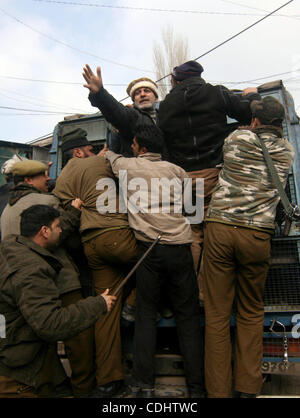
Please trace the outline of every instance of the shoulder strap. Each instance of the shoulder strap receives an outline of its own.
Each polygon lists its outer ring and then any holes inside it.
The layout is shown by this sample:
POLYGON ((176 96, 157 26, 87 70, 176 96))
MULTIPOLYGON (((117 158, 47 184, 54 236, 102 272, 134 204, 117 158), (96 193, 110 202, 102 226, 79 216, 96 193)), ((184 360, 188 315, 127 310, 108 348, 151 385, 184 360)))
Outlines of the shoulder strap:
POLYGON ((260 135, 257 135, 259 139, 262 149, 265 160, 271 175, 272 179, 278 190, 286 215, 291 219, 300 219, 300 211, 298 206, 291 204, 288 198, 280 180, 276 169, 268 151, 260 135))

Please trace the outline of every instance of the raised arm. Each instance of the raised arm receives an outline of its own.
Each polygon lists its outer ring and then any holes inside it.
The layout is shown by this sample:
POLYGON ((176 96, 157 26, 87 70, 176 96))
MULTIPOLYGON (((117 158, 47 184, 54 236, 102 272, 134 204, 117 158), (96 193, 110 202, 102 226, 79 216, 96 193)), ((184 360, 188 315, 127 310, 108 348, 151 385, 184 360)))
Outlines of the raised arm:
POLYGON ((97 66, 97 74, 94 74, 89 65, 86 65, 83 70, 83 76, 86 82, 83 86, 89 89, 89 98, 91 105, 99 109, 107 121, 120 131, 120 136, 126 140, 132 140, 133 136, 133 128, 139 115, 132 107, 128 107, 119 102, 104 88, 101 73, 101 68, 97 66))

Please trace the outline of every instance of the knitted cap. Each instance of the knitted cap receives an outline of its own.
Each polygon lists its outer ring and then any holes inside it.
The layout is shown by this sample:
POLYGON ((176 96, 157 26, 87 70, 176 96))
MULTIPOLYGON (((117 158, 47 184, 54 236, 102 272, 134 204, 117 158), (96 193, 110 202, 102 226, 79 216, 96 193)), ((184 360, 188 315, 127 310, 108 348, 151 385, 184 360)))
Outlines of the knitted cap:
POLYGON ((172 74, 172 77, 176 80, 181 81, 187 78, 192 77, 200 76, 203 71, 203 68, 198 62, 194 61, 189 61, 179 66, 174 67, 172 74))
POLYGON ((143 77, 132 81, 128 86, 126 91, 128 95, 132 98, 133 101, 134 97, 134 94, 136 90, 142 87, 146 87, 151 89, 157 98, 158 98, 158 87, 156 83, 152 80, 151 79, 146 77, 143 77))
POLYGON ((89 141, 87 139, 87 132, 81 128, 77 128, 77 129, 71 131, 67 133, 62 136, 62 143, 61 148, 62 152, 64 152, 71 149, 80 147, 88 145, 90 145, 89 141))
POLYGON ((34 160, 26 160, 19 162, 15 163, 13 167, 12 168, 12 172, 14 176, 26 176, 31 177, 40 174, 44 174, 48 168, 45 164, 40 161, 34 160))
POLYGON ((24 160, 28 160, 24 157, 22 157, 17 154, 14 154, 12 158, 4 162, 4 163, 1 168, 1 173, 5 175, 11 174, 13 166, 18 162, 20 162, 24 160))
POLYGON ((261 123, 267 125, 271 125, 282 122, 285 116, 285 111, 283 106, 278 100, 271 96, 266 96, 260 101, 255 100, 251 102, 251 106, 252 116, 258 118, 261 123))

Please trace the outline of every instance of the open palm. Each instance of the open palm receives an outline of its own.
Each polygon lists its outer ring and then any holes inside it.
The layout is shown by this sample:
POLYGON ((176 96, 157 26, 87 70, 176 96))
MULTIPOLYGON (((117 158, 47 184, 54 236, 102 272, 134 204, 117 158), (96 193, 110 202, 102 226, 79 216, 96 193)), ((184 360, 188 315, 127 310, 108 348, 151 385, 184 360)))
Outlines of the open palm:
POLYGON ((87 63, 86 65, 83 69, 83 76, 86 82, 87 83, 83 86, 87 88, 93 93, 97 93, 103 85, 102 81, 101 72, 101 68, 97 66, 97 75, 96 73, 95 75, 87 63))

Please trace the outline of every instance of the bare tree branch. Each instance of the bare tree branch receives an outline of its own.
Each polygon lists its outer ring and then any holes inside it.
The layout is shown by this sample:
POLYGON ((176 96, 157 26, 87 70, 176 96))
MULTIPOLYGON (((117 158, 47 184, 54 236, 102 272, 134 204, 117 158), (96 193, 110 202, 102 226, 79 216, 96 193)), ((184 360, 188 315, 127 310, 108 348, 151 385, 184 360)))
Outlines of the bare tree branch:
MULTIPOLYGON (((162 30, 161 38, 161 42, 154 41, 153 46, 153 59, 157 80, 163 77, 167 74, 171 73, 174 67, 180 65, 188 60, 189 52, 188 40, 178 35, 179 36, 175 36, 173 27, 170 25, 162 30)), ((165 79, 158 83, 159 89, 160 98, 163 100, 168 92, 169 90, 169 80, 165 79)))

